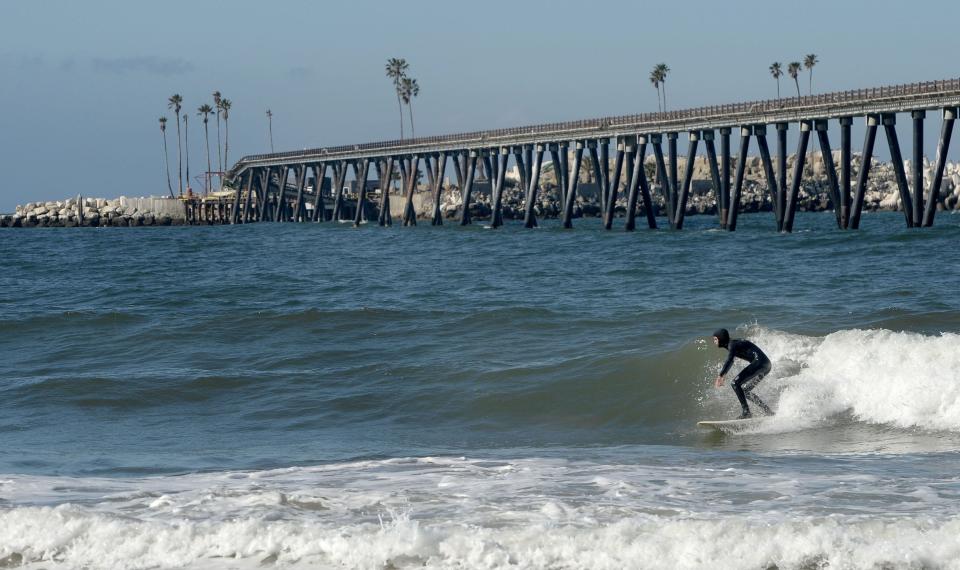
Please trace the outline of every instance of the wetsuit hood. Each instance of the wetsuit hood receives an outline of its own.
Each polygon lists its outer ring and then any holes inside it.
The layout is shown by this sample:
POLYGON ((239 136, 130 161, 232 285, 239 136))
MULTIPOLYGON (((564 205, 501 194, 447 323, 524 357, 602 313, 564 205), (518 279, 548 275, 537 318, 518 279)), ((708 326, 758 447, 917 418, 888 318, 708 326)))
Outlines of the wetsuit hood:
POLYGON ((723 348, 727 348, 730 338, 729 332, 726 329, 722 328, 714 332, 712 336, 717 337, 719 347, 723 348))

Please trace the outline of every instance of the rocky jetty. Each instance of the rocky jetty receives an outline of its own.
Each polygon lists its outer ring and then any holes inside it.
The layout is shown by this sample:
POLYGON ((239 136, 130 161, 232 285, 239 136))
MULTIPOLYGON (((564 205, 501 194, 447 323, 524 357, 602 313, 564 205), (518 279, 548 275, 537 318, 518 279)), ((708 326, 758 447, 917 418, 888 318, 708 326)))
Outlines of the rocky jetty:
POLYGON ((16 207, 16 211, 11 215, 0 216, 0 227, 113 227, 182 225, 185 221, 182 202, 168 198, 132 198, 122 197, 114 199, 94 198, 85 198, 78 196, 67 200, 30 203, 16 207))

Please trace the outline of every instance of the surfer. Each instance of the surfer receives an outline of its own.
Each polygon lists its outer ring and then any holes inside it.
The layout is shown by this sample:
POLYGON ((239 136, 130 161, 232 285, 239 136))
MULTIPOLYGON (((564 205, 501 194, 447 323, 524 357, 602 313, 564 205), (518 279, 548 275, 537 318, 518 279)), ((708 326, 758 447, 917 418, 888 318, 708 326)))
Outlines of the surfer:
POLYGON ((750 362, 731 382, 734 391, 742 407, 742 414, 736 419, 745 419, 753 417, 747 403, 747 398, 763 411, 764 415, 773 415, 772 410, 752 391, 756 386, 771 370, 771 362, 761 349, 751 342, 743 339, 731 339, 728 331, 722 328, 713 333, 713 339, 717 347, 728 349, 728 356, 715 382, 717 389, 723 385, 725 377, 736 357, 750 362))

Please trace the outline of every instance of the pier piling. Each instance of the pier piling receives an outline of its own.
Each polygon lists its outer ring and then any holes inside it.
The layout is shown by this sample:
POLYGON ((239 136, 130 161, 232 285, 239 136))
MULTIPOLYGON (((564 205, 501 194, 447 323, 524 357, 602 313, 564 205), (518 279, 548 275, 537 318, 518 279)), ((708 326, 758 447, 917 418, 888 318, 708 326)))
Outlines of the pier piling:
POLYGON ((932 226, 939 198, 939 192, 945 167, 947 153, 949 148, 954 123, 958 112, 957 108, 944 108, 942 114, 942 122, 940 139, 938 145, 934 178, 930 187, 923 218, 923 228, 932 226))
POLYGON ((527 229, 538 227, 534 208, 537 197, 540 173, 544 151, 543 145, 538 144, 536 147, 536 153, 533 157, 533 148, 524 148, 524 154, 530 155, 533 162, 530 173, 529 187, 526 196, 524 224, 527 229))
POLYGON ((733 191, 730 201, 730 207, 728 216, 727 227, 728 231, 735 231, 739 212, 740 201, 746 165, 746 161, 752 130, 751 126, 741 126, 741 135, 740 150, 737 159, 737 166, 733 191))
POLYGON ((812 125, 809 121, 800 121, 798 145, 794 168, 792 175, 792 180, 787 201, 784 224, 784 231, 788 233, 792 233, 794 224, 795 214, 798 207, 799 192, 802 179, 810 133, 812 125))
POLYGON ((843 228, 841 217, 841 202, 839 185, 828 134, 828 129, 829 125, 827 120, 817 120, 814 125, 816 130, 821 151, 824 167, 827 177, 830 200, 834 210, 837 226, 840 230, 843 228))
POLYGON ((891 162, 894 170, 896 182, 899 193, 901 209, 905 217, 907 227, 913 227, 914 223, 913 218, 913 206, 904 166, 896 129, 896 115, 891 113, 880 116, 884 128, 891 157, 891 162))
POLYGON ((861 166, 858 174, 855 192, 850 217, 849 227, 854 230, 859 229, 860 218, 862 210, 865 194, 867 181, 872 160, 877 128, 879 124, 879 116, 870 114, 865 117, 866 127, 865 132, 861 166))

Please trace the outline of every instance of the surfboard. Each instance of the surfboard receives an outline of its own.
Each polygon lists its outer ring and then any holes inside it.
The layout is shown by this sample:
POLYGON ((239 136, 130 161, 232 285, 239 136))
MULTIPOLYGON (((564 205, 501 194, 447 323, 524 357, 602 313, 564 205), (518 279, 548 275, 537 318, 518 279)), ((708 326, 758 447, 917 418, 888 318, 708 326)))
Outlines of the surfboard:
POLYGON ((750 427, 755 426, 763 421, 763 418, 748 418, 746 419, 718 420, 704 420, 697 423, 698 427, 720 431, 727 431, 732 432, 741 431, 750 427))

